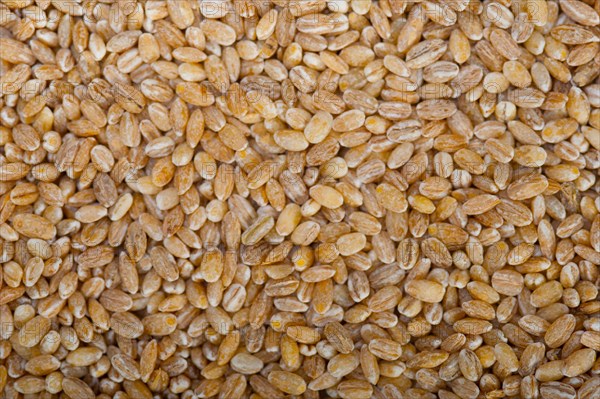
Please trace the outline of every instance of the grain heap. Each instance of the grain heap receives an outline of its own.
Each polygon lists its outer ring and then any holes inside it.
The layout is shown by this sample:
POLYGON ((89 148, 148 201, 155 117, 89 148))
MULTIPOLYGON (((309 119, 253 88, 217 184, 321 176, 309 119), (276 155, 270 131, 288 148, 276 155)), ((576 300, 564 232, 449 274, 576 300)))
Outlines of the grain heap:
POLYGON ((403 0, 144 0, 2 0, 0 11, 0 390, 5 398, 138 399, 165 398, 274 399, 287 397, 361 399, 459 399, 494 398, 591 399, 600 397, 600 302, 598 296, 600 256, 600 56, 599 1, 590 0, 445 0, 408 2, 403 0))

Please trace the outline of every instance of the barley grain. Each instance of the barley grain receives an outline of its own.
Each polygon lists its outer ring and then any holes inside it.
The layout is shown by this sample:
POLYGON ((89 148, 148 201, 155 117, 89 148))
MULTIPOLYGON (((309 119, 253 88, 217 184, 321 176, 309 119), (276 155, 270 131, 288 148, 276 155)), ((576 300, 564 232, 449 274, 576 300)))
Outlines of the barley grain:
POLYGON ((598 7, 586 0, 503 2, 406 2, 359 0, 266 1, 160 1, 98 2, 89 9, 78 2, 11 0, 0 4, 0 145, 0 277, 0 338, 0 389, 10 396, 126 397, 251 397, 430 398, 525 397, 590 399, 597 390, 599 225, 598 172, 599 166, 598 7))

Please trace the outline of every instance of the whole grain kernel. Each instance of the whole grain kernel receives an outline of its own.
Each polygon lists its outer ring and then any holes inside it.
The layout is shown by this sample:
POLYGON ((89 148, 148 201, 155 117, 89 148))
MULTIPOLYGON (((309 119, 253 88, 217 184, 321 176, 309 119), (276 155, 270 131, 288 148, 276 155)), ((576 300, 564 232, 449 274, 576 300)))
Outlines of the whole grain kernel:
POLYGON ((286 393, 294 395, 299 395, 305 392, 307 387, 306 382, 298 375, 290 372, 284 371, 271 371, 268 376, 269 382, 276 388, 286 393))
POLYGON ((548 328, 544 336, 544 340, 549 347, 554 348, 558 347, 565 343, 570 337, 575 327, 576 320, 574 316, 570 314, 566 314, 556 319, 548 328))
POLYGON ((437 282, 428 280, 411 280, 405 287, 407 293, 417 299, 425 302, 434 303, 441 302, 444 296, 445 291, 443 286, 437 282))

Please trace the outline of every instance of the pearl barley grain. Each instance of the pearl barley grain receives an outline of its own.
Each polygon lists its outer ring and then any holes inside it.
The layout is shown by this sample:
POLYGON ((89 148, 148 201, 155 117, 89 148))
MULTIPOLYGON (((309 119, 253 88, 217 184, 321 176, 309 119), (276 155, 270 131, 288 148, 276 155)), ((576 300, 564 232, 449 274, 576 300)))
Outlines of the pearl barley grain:
POLYGON ((599 6, 594 0, 457 1, 322 0, 100 1, 4 0, 0 5, 0 359, 0 391, 7 397, 242 399, 295 397, 356 399, 521 397, 593 399, 598 391, 600 226, 599 6))

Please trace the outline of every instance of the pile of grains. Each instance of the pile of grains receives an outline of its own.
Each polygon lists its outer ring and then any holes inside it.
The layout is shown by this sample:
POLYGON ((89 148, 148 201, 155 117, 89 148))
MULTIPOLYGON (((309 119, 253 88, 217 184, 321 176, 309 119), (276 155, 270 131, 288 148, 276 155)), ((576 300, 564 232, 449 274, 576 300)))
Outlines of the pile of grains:
POLYGON ((600 1, 588 0, 378 0, 1 0, 0 15, 0 391, 5 399, 146 399, 157 398, 280 399, 284 398, 399 399, 598 399, 600 395, 600 178, 600 1))

